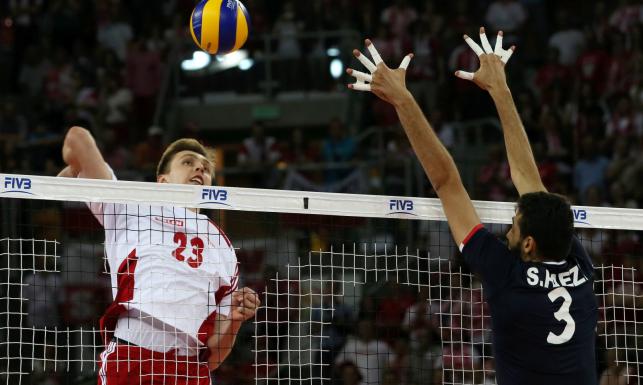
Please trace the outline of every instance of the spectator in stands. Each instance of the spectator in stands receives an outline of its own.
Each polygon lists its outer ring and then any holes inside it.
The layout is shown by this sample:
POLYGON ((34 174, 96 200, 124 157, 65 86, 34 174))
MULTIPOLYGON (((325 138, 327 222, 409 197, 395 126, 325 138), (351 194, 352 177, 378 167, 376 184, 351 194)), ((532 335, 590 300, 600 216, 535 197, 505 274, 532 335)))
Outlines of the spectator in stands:
POLYGON ((413 7, 409 5, 407 0, 395 0, 394 4, 386 8, 382 11, 380 19, 382 23, 388 27, 388 29, 394 38, 402 40, 408 36, 410 26, 417 20, 418 16, 417 12, 413 7))
POLYGON ((252 127, 251 132, 251 136, 243 140, 241 149, 238 155, 238 164, 241 165, 251 167, 257 167, 272 164, 279 160, 281 156, 275 138, 271 136, 266 136, 263 123, 255 122, 252 127))
MULTIPOLYGON (((346 126, 337 118, 333 118, 328 127, 328 135, 322 145, 322 157, 324 162, 331 163, 345 163, 355 160, 356 152, 356 143, 352 136, 346 135, 346 126)), ((340 181, 347 177, 355 168, 348 166, 343 167, 330 169, 326 172, 325 183, 332 184, 340 181)))
POLYGON ((48 73, 50 65, 48 58, 40 53, 38 48, 35 46, 30 46, 26 51, 26 57, 19 73, 18 83, 22 94, 32 99, 33 103, 38 103, 37 98, 41 98, 46 75, 48 73))
POLYGON ((125 63, 127 56, 127 48, 130 41, 134 38, 134 34, 132 24, 126 20, 124 12, 117 3, 113 6, 107 8, 109 15, 98 27, 97 32, 97 41, 104 47, 114 52, 121 63, 125 63))
POLYGON ((301 57, 301 47, 298 35, 303 27, 303 23, 297 18, 294 5, 292 1, 288 1, 284 5, 283 11, 274 26, 273 33, 278 35, 276 56, 279 61, 279 71, 281 84, 281 88, 287 90, 296 89, 296 86, 301 83, 299 67, 299 61, 301 57))
POLYGON ((361 375, 364 379, 362 384, 371 385, 380 385, 384 369, 388 363, 391 352, 387 344, 376 337, 375 326, 374 322, 369 319, 360 319, 357 325, 357 336, 349 336, 343 348, 338 354, 335 360, 336 365, 340 365, 346 362, 352 363, 358 368, 361 375))
POLYGON ((538 70, 534 79, 534 87, 542 97, 544 92, 552 87, 553 85, 558 84, 568 85, 570 81, 570 72, 569 67, 565 66, 560 63, 560 52, 558 48, 551 46, 547 48, 546 61, 538 70))
POLYGON ((271 136, 266 136, 264 125, 259 122, 254 122, 252 129, 251 136, 243 140, 242 145, 237 158, 238 164, 253 174, 261 187, 274 187, 277 182, 277 175, 274 166, 282 158, 275 138, 271 136))
POLYGON ((108 74, 103 77, 100 95, 102 109, 101 114, 106 127, 114 133, 115 139, 126 144, 129 140, 130 123, 131 119, 130 114, 133 101, 133 95, 131 90, 124 85, 119 74, 108 74))
POLYGON ((509 39, 508 42, 515 42, 515 37, 522 29, 528 15, 522 3, 515 0, 496 0, 489 5, 485 19, 488 27, 492 30, 497 31, 502 30, 509 39))
POLYGON ((609 24, 623 33, 631 32, 635 26, 640 25, 643 21, 643 6, 637 0, 619 0, 617 7, 611 15, 609 19, 609 24))
POLYGON ((584 203, 587 197, 586 194, 588 189, 592 186, 597 186, 600 190, 604 189, 605 173, 609 164, 608 159, 597 151, 594 137, 586 136, 582 141, 581 155, 574 167, 573 182, 578 192, 579 202, 584 203))
POLYGON ((147 40, 141 36, 131 44, 127 53, 126 66, 126 83, 133 96, 134 127, 130 121, 130 131, 134 135, 129 140, 136 141, 143 139, 137 133, 144 127, 151 125, 156 106, 156 102, 157 94, 161 86, 161 73, 162 67, 161 60, 161 56, 159 52, 148 48, 147 40), (137 126, 140 130, 135 130, 137 126))
POLYGON ((155 180, 156 170, 156 160, 162 156, 164 150, 163 129, 158 126, 150 126, 147 132, 147 139, 139 143, 136 147, 133 155, 135 165, 136 163, 143 174, 146 180, 155 180))
POLYGON ((578 57, 584 48, 586 43, 584 34, 570 22, 568 12, 563 9, 559 9, 556 15, 557 30, 549 39, 548 45, 551 47, 557 48, 560 53, 560 64, 567 66, 571 66, 575 64, 578 57))

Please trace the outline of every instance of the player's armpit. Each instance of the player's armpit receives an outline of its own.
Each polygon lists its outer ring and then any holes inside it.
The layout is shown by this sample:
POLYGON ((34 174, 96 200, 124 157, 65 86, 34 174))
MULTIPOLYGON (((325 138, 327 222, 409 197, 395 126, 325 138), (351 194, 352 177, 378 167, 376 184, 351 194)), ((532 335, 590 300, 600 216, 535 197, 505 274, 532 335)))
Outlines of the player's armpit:
POLYGON ((437 193, 442 203, 445 214, 454 239, 457 245, 460 245, 474 227, 480 224, 480 220, 471 200, 459 177, 453 177, 441 186, 437 193))
POLYGON ((73 169, 78 171, 78 176, 83 178, 112 180, 112 175, 99 150, 94 139, 89 131, 83 128, 75 126, 70 129, 65 136, 62 153, 65 163, 73 169))

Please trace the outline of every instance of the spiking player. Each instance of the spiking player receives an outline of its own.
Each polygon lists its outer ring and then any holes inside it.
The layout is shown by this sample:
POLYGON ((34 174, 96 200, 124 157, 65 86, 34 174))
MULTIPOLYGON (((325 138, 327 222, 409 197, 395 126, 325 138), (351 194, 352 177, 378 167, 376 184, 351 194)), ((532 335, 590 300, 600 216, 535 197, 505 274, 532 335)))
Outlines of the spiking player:
MULTIPOLYGON (((210 384, 210 370, 216 369, 230 352, 241 324, 254 316, 259 303, 257 295, 249 287, 237 290, 238 272, 236 256, 229 239, 209 218, 195 210, 176 207, 96 203, 89 203, 90 209, 105 230, 105 252, 110 269, 114 300, 101 319, 101 330, 107 346, 100 356, 98 385, 136 384, 170 384, 203 385, 210 384)), ((213 169, 205 148, 194 139, 180 139, 169 146, 160 159, 157 170, 157 182, 163 183, 211 185, 213 169)), ((58 176, 116 180, 111 169, 105 162, 90 133, 84 129, 73 126, 66 135, 63 147, 63 158, 67 166, 58 176)))
POLYGON ((595 362, 595 329, 597 321, 597 304, 593 289, 593 265, 573 231, 573 216, 569 204, 563 197, 548 193, 540 178, 530 146, 505 79, 504 65, 515 49, 502 49, 502 32, 498 33, 495 49, 491 48, 483 28, 479 32, 483 49, 465 35, 465 40, 480 58, 481 65, 476 74, 458 71, 457 76, 474 82, 492 95, 501 119, 511 172, 512 180, 520 195, 512 225, 507 235, 508 245, 504 244, 483 227, 462 182, 453 160, 434 132, 405 85, 405 72, 412 55, 407 56, 398 70, 389 69, 383 62, 371 42, 365 41, 374 63, 355 49, 354 54, 372 73, 368 74, 349 69, 348 73, 357 78, 357 82, 348 86, 355 90, 370 91, 393 105, 412 145, 443 206, 453 236, 470 268, 481 277, 486 298, 490 306, 497 379, 498 384, 535 385, 596 384, 597 378, 595 362))

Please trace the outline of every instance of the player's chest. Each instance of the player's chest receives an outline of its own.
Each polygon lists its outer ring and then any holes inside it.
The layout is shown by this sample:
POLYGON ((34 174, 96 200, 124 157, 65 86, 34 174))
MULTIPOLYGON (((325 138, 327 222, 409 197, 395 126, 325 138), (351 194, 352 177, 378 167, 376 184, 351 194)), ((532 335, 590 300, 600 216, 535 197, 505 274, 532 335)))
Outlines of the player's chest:
POLYGON ((164 263, 173 262, 178 263, 192 269, 208 270, 208 266, 225 264, 235 259, 233 248, 223 233, 206 218, 188 218, 165 212, 161 215, 153 213, 144 217, 132 218, 127 218, 122 231, 118 232, 117 244, 135 246, 139 257, 164 263))

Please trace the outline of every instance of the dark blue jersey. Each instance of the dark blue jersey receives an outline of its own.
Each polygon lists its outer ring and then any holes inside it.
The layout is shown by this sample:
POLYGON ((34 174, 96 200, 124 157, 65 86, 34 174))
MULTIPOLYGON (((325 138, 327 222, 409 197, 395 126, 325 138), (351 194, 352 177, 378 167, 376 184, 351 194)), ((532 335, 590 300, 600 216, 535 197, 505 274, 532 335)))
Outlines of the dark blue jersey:
POLYGON ((525 262, 511 252, 505 244, 484 228, 480 226, 475 228, 465 241, 462 251, 464 258, 471 270, 480 276, 487 301, 490 308, 497 381, 499 385, 567 385, 572 384, 595 385, 597 381, 595 358, 595 330, 598 316, 597 301, 593 291, 593 265, 578 239, 574 235, 570 255, 562 262, 525 262))

